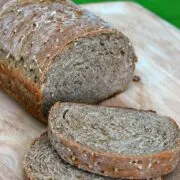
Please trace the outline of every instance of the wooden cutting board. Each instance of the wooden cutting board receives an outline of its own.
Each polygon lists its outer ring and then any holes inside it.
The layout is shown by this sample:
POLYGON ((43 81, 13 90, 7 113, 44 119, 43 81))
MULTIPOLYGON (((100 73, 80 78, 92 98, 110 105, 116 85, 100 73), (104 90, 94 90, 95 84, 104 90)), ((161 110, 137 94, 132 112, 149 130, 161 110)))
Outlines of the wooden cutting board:
MULTIPOLYGON (((168 115, 175 119, 180 126, 180 34, 179 30, 143 8, 141 6, 131 3, 119 2, 121 3, 105 3, 87 5, 83 6, 98 15, 119 29, 130 38, 135 48, 139 61, 137 65, 136 75, 137 75, 141 78, 141 82, 132 82, 128 90, 125 92, 102 103, 102 104, 128 107, 132 107, 140 109, 149 109, 154 110, 164 115, 168 115)), ((29 114, 18 104, 0 90, 0 180, 22 180, 23 178, 22 160, 29 147, 30 142, 43 131, 44 131, 46 127, 35 119, 29 114)), ((176 176, 167 177, 168 180, 180 180, 180 167, 175 171, 176 176)))

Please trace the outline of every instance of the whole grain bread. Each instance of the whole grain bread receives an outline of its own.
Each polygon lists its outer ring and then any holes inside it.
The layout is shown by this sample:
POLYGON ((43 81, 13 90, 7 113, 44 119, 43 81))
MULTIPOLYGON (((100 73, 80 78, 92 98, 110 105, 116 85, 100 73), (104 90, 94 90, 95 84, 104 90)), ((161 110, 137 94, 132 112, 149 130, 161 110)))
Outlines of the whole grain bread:
POLYGON ((137 110, 125 108, 118 108, 88 105, 72 103, 56 103, 50 112, 48 124, 48 135, 51 143, 63 160, 80 168, 94 173, 106 176, 118 178, 138 179, 158 177, 169 173, 174 170, 179 161, 180 149, 180 131, 178 126, 175 121, 168 117, 159 115, 154 112, 150 111, 137 110))
POLYGON ((0 16, 0 86, 10 95, 19 101, 34 115, 46 121, 50 107, 57 101, 67 101, 91 103, 96 103, 118 92, 125 90, 127 86, 132 79, 135 66, 136 58, 133 48, 128 38, 95 15, 65 0, 24 0, 18 1, 18 0, 1 1, 0 16))
MULTIPOLYGON (((96 175, 80 170, 79 170, 63 161, 60 157, 56 152, 49 142, 47 134, 47 132, 45 132, 38 138, 34 141, 32 145, 30 150, 25 157, 24 162, 24 170, 26 178, 26 179, 33 180, 114 180, 111 178, 96 175)), ((160 178, 156 178, 158 179, 152 179, 155 180, 163 180, 160 178)))

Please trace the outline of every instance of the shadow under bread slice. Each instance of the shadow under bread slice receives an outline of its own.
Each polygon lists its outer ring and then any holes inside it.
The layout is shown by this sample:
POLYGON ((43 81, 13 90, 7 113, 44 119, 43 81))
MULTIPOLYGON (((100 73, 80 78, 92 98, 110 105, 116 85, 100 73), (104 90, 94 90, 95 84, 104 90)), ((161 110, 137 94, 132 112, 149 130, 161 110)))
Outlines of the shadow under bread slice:
POLYGON ((180 144, 180 131, 178 126, 175 121, 168 117, 156 114, 155 112, 123 108, 116 108, 100 106, 87 105, 72 103, 56 103, 54 107, 51 110, 49 118, 48 135, 51 143, 61 157, 63 159, 70 164, 74 165, 81 169, 105 176, 117 178, 140 179, 158 177, 169 173, 174 170, 177 165, 179 160, 180 144))
MULTIPOLYGON (((45 132, 33 142, 30 150, 25 157, 24 162, 24 168, 26 179, 33 180, 113 180, 113 178, 105 177, 89 173, 82 170, 79 170, 65 162, 59 156, 51 145, 48 139, 47 132, 45 132)), ((163 180, 160 178, 156 178, 158 179, 152 179, 155 180, 163 180)))

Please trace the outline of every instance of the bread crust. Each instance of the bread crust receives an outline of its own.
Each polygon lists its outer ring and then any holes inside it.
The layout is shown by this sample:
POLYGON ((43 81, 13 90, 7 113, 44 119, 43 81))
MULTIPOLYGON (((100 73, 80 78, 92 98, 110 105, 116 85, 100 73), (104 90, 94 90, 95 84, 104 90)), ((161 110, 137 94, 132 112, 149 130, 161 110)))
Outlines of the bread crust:
MULTIPOLYGON (((52 145, 54 146, 58 153, 65 161, 82 169, 98 174, 115 178, 141 179, 158 177, 169 173, 174 170, 179 161, 180 155, 180 139, 176 145, 173 149, 167 150, 161 152, 148 155, 135 155, 131 156, 125 155, 121 155, 114 153, 103 152, 94 150, 86 146, 76 142, 72 139, 68 139, 57 131, 52 128, 51 122, 49 117, 48 136, 52 145), (84 161, 84 157, 87 159, 84 161)), ((56 103, 52 110, 58 108, 59 108, 60 104, 56 103)), ((178 126, 174 120, 172 121, 178 126)))
POLYGON ((42 98, 40 90, 40 87, 30 79, 26 79, 22 69, 17 68, 12 71, 8 68, 8 63, 7 63, 3 61, 1 62, 0 60, 0 86, 8 95, 12 97, 19 102, 25 107, 26 107, 29 112, 32 113, 33 116, 39 118, 42 122, 46 122, 46 120, 43 116, 42 113, 41 104, 42 98), (26 92, 26 93, 24 92, 25 90, 26 92), (22 97, 23 94, 23 99, 22 97))
MULTIPOLYGON (((25 160, 27 158, 24 158, 23 164, 24 174, 24 178, 27 180, 36 180, 33 176, 33 174, 28 170, 27 163, 25 160)), ((35 143, 41 139, 41 136, 42 137, 47 134, 47 131, 43 132, 40 136, 40 137, 36 138, 33 142, 32 141, 31 148, 35 143)), ((163 178, 162 177, 159 177, 151 179, 152 180, 163 180, 163 178)), ((148 180, 150 180, 149 178, 148 180)))

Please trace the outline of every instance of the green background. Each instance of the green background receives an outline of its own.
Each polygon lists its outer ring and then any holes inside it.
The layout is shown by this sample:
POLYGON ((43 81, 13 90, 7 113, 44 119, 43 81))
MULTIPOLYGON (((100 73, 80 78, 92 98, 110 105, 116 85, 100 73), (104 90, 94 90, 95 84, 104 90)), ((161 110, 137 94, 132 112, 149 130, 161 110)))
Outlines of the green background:
MULTIPOLYGON (((165 19, 176 26, 176 27, 180 28, 180 0, 130 0, 136 2, 142 5, 148 9, 152 11, 161 17, 165 19)), ((79 4, 88 3, 101 2, 105 2, 110 1, 108 2, 116 1, 120 1, 118 0, 72 0, 76 3, 79 4)), ((121 0, 124 1, 129 1, 127 0, 121 0)))

